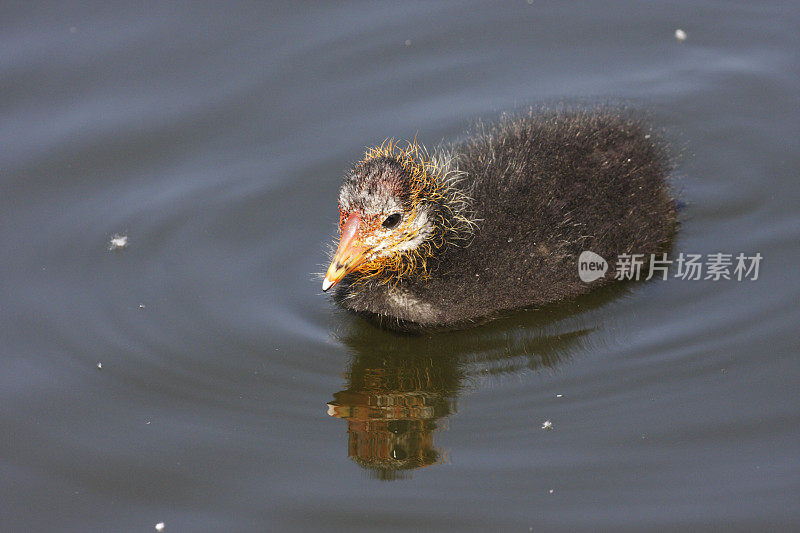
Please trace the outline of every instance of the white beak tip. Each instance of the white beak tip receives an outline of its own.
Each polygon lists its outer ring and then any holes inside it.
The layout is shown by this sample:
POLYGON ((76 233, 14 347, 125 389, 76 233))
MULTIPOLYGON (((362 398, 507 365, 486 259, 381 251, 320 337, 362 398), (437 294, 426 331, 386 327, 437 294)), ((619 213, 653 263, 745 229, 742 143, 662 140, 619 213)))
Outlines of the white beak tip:
POLYGON ((323 280, 322 287, 323 292, 325 292, 335 283, 331 282, 328 278, 326 278, 323 280))

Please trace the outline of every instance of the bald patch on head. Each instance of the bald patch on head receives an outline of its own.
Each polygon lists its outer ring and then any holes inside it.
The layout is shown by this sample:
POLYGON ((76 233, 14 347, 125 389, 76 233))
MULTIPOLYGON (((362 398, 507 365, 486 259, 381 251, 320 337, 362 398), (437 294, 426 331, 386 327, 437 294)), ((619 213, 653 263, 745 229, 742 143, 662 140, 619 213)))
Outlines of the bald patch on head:
POLYGON ((339 200, 340 208, 347 212, 357 211, 365 215, 386 214, 405 211, 410 207, 410 191, 407 173, 399 162, 389 157, 380 157, 357 164, 345 179, 340 191, 339 200))

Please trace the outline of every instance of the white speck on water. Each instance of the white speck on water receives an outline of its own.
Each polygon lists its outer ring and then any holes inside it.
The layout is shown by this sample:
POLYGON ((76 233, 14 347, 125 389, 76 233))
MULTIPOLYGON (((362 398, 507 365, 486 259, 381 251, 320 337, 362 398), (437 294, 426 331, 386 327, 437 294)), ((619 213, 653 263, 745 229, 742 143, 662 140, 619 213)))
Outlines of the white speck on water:
POLYGON ((164 530, 165 528, 165 524, 164 522, 160 522, 155 525, 155 530, 160 532, 164 530))
POLYGON ((553 425, 552 421, 548 420, 547 420, 543 422, 542 425, 541 429, 546 430, 551 430, 553 429, 553 425))
POLYGON ((101 362, 97 362, 96 364, 96 368, 98 369, 102 369, 102 364, 101 362))
POLYGON ((413 43, 412 42, 410 39, 406 39, 408 40, 405 40, 404 44, 406 45, 404 46, 409 46, 413 43))
POLYGON ((556 398, 562 398, 563 396, 563 394, 558 394, 557 393, 556 398))
POLYGON ((129 245, 129 240, 127 235, 114 234, 109 243, 108 249, 111 251, 119 250, 127 248, 129 245))
POLYGON ((680 29, 676 29, 674 33, 675 39, 679 41, 680 42, 682 42, 686 40, 688 36, 686 32, 684 30, 680 29))
POLYGON ((145 304, 141 303, 138 306, 139 309, 144 309, 146 308, 145 304))
POLYGON ((554 493, 554 489, 549 489, 549 494, 553 494, 554 493))

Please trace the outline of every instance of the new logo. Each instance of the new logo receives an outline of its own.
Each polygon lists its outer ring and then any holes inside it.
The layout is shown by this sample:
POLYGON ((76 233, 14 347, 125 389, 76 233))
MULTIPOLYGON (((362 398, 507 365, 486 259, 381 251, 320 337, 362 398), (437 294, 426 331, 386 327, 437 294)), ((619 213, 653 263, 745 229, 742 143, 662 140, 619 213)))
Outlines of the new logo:
POLYGON ((608 263, 603 257, 591 251, 583 251, 578 258, 578 273, 581 280, 586 283, 590 283, 604 276, 608 269, 608 263))

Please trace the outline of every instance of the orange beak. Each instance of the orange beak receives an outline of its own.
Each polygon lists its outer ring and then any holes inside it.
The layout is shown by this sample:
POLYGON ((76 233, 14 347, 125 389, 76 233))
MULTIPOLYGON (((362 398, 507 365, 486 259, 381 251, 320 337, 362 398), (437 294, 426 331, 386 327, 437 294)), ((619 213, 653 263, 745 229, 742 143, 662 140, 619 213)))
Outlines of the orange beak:
POLYGON ((323 291, 327 291, 344 277, 366 261, 368 249, 358 242, 357 236, 361 223, 361 218, 359 214, 353 213, 348 218, 342 228, 342 232, 339 244, 335 255, 323 281, 322 287, 323 291))

